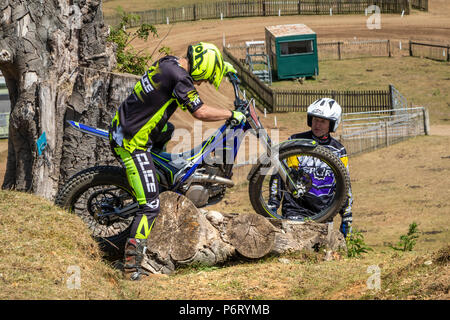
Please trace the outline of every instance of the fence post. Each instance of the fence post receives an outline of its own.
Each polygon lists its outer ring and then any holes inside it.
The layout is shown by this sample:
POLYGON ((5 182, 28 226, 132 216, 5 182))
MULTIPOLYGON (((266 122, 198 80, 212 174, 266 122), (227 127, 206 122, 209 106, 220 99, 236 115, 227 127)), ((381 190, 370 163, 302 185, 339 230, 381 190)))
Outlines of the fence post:
POLYGON ((193 7, 193 20, 196 21, 197 20, 196 17, 196 4, 194 4, 193 7))
POLYGON ((407 10, 406 14, 410 15, 412 10, 412 1, 410 0, 405 0, 407 8, 407 10))
POLYGON ((388 125, 388 121, 385 121, 385 131, 386 143, 386 147, 390 146, 389 145, 389 134, 388 125))
POLYGON ((338 57, 340 61, 341 59, 341 43, 342 42, 338 41, 338 57))
POLYGON ((447 62, 450 62, 450 45, 448 45, 447 48, 447 62))
POLYGON ((409 42, 409 55, 412 56, 413 56, 412 47, 412 43, 410 39, 409 42))
POLYGON ((429 117, 428 110, 424 107, 423 111, 424 127, 424 131, 425 135, 429 135, 429 117))
POLYGON ((390 38, 387 43, 388 43, 388 56, 391 57, 391 51, 390 38))
POLYGON ((392 109, 396 108, 394 106, 394 88, 392 84, 390 84, 389 87, 389 93, 390 99, 391 109, 392 109))

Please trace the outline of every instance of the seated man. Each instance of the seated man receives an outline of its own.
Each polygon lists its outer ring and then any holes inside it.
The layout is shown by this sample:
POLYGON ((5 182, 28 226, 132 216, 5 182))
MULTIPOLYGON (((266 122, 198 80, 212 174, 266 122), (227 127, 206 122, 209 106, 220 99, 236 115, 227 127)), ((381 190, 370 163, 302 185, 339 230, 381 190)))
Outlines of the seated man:
MULTIPOLYGON (((332 199, 335 184, 333 174, 327 164, 316 158, 308 156, 293 156, 287 159, 287 165, 293 170, 297 170, 301 168, 303 172, 312 177, 312 185, 309 191, 300 199, 293 198, 290 193, 282 192, 285 188, 283 182, 278 174, 272 176, 270 182, 270 188, 269 207, 273 210, 277 210, 282 203, 282 215, 294 219, 302 219, 315 214, 327 207, 332 199)), ((318 99, 307 108, 307 124, 311 127, 310 131, 305 132, 292 135, 289 139, 312 139, 321 145, 330 150, 341 160, 348 169, 348 159, 346 151, 343 145, 331 136, 329 132, 335 132, 341 119, 341 107, 335 100, 328 98, 318 99)), ((348 189, 348 198, 340 213, 342 220, 340 227, 340 231, 346 236, 351 233, 352 213, 352 195, 351 188, 348 189)))

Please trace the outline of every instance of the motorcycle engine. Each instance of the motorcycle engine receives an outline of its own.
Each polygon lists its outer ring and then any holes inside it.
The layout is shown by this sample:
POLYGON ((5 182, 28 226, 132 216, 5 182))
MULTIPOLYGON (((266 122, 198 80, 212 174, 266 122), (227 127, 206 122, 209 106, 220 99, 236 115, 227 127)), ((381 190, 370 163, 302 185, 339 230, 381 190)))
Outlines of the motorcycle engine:
MULTIPOLYGON (((211 202, 222 198, 225 192, 225 186, 219 184, 205 183, 192 183, 189 187, 185 193, 185 196, 189 198, 194 204, 198 208, 203 207, 207 205, 211 202)), ((215 175, 219 174, 220 176, 221 170, 216 166, 211 166, 207 165, 200 170, 204 172, 203 173, 215 175)))
POLYGON ((205 206, 208 202, 209 198, 209 194, 208 190, 204 185, 198 184, 192 184, 189 188, 185 194, 185 196, 189 198, 194 204, 197 208, 205 206))

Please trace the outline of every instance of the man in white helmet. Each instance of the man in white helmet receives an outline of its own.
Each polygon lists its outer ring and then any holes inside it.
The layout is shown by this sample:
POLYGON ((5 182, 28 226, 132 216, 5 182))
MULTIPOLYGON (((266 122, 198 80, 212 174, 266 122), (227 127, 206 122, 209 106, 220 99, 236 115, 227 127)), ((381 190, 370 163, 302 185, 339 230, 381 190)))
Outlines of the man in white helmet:
MULTIPOLYGON (((332 186, 325 185, 327 165, 318 160, 313 163, 306 156, 298 157, 295 156, 288 158, 287 163, 289 167, 296 169, 300 166, 303 168, 309 166, 308 170, 314 174, 314 182, 312 187, 301 200, 293 198, 289 193, 282 193, 285 188, 283 182, 278 174, 271 177, 270 190, 269 206, 273 210, 277 210, 282 204, 282 215, 294 219, 301 219, 319 212, 327 206, 328 206, 333 197, 332 186)), ((340 122, 342 110, 339 104, 334 100, 330 98, 323 98, 317 100, 310 105, 307 110, 307 123, 311 130, 303 133, 294 134, 288 139, 312 139, 321 145, 332 151, 344 164, 348 171, 348 160, 347 153, 344 146, 329 134, 336 131, 340 122)), ((340 213, 342 220, 340 230, 345 237, 351 233, 352 215, 352 204, 353 200, 350 186, 348 193, 348 198, 340 213)))

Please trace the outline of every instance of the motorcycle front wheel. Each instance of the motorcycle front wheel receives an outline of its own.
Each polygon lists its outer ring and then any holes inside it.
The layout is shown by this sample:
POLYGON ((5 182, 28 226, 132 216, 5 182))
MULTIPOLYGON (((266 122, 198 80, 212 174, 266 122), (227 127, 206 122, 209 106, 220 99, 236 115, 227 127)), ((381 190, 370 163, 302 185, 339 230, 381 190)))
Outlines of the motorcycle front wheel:
MULTIPOLYGON (((303 190, 304 194, 295 198, 290 192, 278 185, 274 185, 274 176, 278 173, 268 164, 259 164, 259 166, 249 181, 249 198, 254 209, 257 213, 269 218, 294 220, 299 221, 312 220, 318 222, 330 221, 346 203, 350 182, 348 171, 340 159, 329 150, 321 145, 314 148, 297 146, 293 146, 279 149, 279 160, 289 168, 289 175, 303 190), (308 199, 316 197, 327 198, 327 205, 319 209, 308 204, 308 199), (278 207, 274 203, 274 189, 277 193, 278 207)), ((280 178, 276 183, 280 183, 280 178)))

